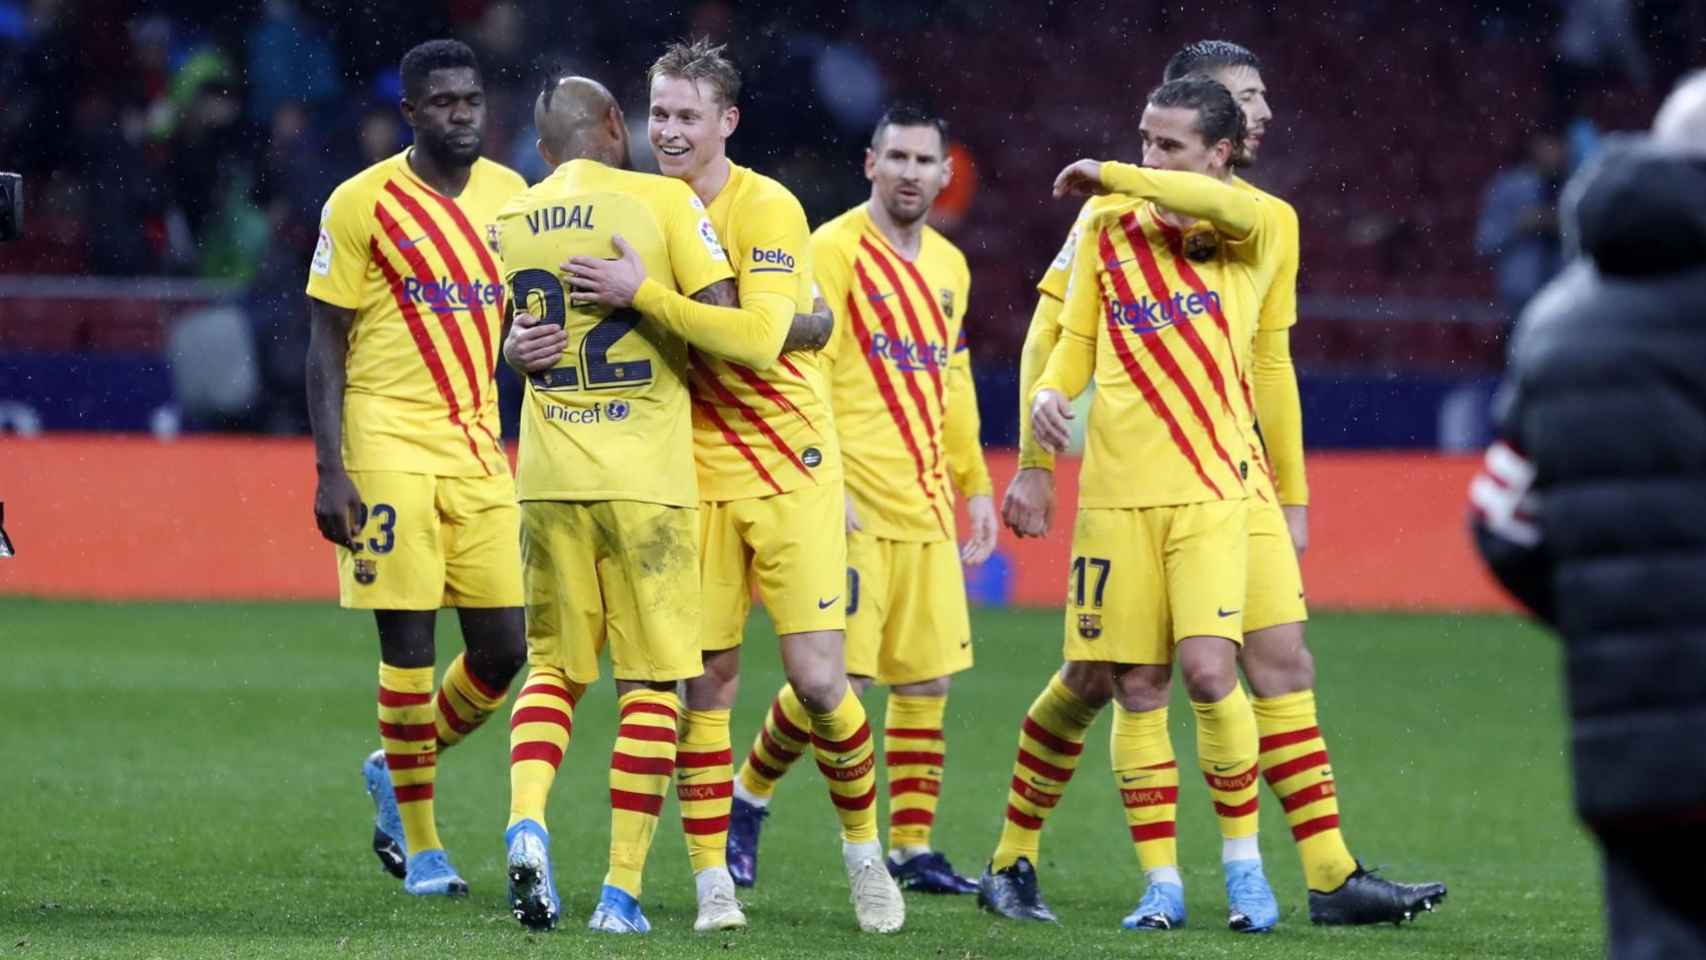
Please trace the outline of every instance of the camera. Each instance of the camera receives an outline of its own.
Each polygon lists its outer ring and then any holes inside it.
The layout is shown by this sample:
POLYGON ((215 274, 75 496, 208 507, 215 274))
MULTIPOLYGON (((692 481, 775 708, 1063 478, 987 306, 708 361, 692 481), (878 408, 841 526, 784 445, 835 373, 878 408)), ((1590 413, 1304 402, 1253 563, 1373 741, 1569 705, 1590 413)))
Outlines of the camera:
POLYGON ((0 242, 20 239, 23 231, 23 177, 17 173, 0 172, 0 242))

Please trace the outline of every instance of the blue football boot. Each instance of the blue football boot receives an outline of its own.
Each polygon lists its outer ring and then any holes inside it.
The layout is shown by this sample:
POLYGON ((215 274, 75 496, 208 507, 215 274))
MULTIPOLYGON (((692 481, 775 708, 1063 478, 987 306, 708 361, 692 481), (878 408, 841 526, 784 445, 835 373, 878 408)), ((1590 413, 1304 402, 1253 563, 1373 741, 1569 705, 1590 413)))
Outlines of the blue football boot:
POLYGON ((376 750, 364 760, 362 770, 365 787, 375 806, 376 812, 372 838, 372 848, 384 871, 399 879, 404 879, 406 874, 407 850, 404 833, 383 750, 376 750))
POLYGON ((1264 874, 1260 860, 1234 860, 1223 864, 1229 911, 1228 926, 1232 931, 1253 933, 1268 932, 1278 923, 1279 911, 1276 898, 1264 874))
POLYGON ((886 860, 889 872, 903 890, 933 894, 965 894, 979 892, 978 882, 958 874, 942 853, 932 851, 927 853, 918 854, 900 864, 891 859, 886 860))
POLYGON ((737 796, 733 798, 726 847, 726 861, 731 876, 738 887, 752 888, 756 881, 756 862, 759 837, 763 822, 768 815, 768 808, 749 803, 737 796))
POLYGON ((549 836, 537 821, 526 819, 517 823, 506 831, 508 889, 510 905, 514 915, 521 924, 531 930, 543 932, 553 929, 561 913, 561 902, 556 891, 549 855, 549 836))
POLYGON ((1149 884, 1143 896, 1132 912, 1120 921, 1122 928, 1129 930, 1171 930, 1185 926, 1187 916, 1182 885, 1163 881, 1149 884))
POLYGON ((469 891, 468 885, 450 864, 443 849, 431 849, 409 856, 404 881, 404 891, 417 896, 444 896, 455 897, 466 896, 469 891))
POLYGON ((648 933, 651 928, 637 900, 619 888, 607 884, 602 887, 599 901, 588 923, 588 929, 611 933, 648 933))

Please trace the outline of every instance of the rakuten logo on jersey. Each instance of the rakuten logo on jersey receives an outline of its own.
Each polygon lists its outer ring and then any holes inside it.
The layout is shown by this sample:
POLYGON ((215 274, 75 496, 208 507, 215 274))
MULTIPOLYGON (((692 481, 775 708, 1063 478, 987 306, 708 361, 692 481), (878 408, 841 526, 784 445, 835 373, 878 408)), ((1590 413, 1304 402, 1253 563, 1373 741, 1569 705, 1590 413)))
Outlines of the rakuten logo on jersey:
POLYGON ((424 305, 437 314, 463 312, 474 306, 498 306, 501 295, 501 285, 491 284, 479 279, 464 283, 445 278, 423 282, 416 277, 405 277, 402 284, 404 296, 412 303, 424 305))
POLYGON ((911 372, 943 368, 949 363, 949 351, 945 345, 928 342, 918 342, 909 338, 893 339, 880 332, 872 335, 869 355, 889 360, 898 370, 911 372))
POLYGON ((1106 304, 1107 314, 1111 323, 1125 326, 1139 334, 1152 334, 1179 323, 1187 321, 1192 317, 1220 310, 1220 298, 1217 292, 1209 291, 1205 293, 1175 294, 1169 299, 1156 300, 1146 296, 1134 304, 1111 298, 1106 304))

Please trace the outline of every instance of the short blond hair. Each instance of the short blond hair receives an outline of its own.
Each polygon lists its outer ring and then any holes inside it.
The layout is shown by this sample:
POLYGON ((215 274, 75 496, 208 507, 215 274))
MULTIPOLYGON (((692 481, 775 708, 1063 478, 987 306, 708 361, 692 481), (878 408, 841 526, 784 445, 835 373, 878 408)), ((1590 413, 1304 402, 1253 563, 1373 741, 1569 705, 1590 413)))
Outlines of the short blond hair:
POLYGON ((647 73, 648 87, 659 75, 683 79, 696 84, 704 80, 713 85, 724 108, 737 105, 741 86, 741 78, 738 70, 723 54, 726 44, 714 44, 706 37, 688 42, 677 42, 670 45, 652 65, 647 73))

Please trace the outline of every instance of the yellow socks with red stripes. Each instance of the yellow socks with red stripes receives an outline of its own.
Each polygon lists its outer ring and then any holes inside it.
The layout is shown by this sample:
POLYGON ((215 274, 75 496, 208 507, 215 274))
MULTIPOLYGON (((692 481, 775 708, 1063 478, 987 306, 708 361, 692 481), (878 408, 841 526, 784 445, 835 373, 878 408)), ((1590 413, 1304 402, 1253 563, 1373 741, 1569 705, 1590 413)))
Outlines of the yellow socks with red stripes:
POLYGON ((849 844, 874 844, 877 839, 875 757, 871 733, 862 703, 848 686, 840 703, 832 710, 823 714, 807 713, 811 741, 817 763, 827 782, 831 799, 841 824, 843 841, 849 844))
POLYGON ((548 795, 570 740, 574 708, 585 687, 568 679, 561 671, 546 667, 535 667, 530 672, 512 709, 511 720, 510 782, 511 788, 509 827, 524 819, 530 819, 544 826, 548 795))
POLYGON ((618 699, 619 725, 611 759, 609 779, 612 820, 609 869, 604 882, 637 898, 641 892, 643 869, 675 767, 679 703, 676 693, 641 689, 625 694, 618 699))
POLYGON ((1256 838, 1258 827, 1257 729, 1250 703, 1241 686, 1236 683, 1230 693, 1214 703, 1191 702, 1197 718, 1198 762, 1213 799, 1223 839, 1223 860, 1260 859, 1256 838))
POLYGON ((1087 731, 1098 712, 1073 694, 1057 673, 1034 701, 1021 724, 1017 757, 1013 770, 1002 834, 991 860, 992 871, 1007 869, 1023 856, 1035 866, 1039 857, 1041 831, 1048 815, 1057 804, 1075 770, 1087 731))
POLYGON ((466 663, 466 654, 459 654, 447 668, 436 697, 434 718, 439 748, 443 749, 460 743, 465 737, 483 724, 502 703, 508 690, 491 688, 469 670, 466 663))
POLYGON ((379 667, 378 722, 382 745, 405 834, 405 842, 411 855, 442 847, 436 828, 433 810, 434 781, 436 774, 437 740, 432 692, 434 671, 431 666, 415 668, 396 667, 382 662, 379 667))
POLYGON ((739 771, 737 790, 743 800, 762 806, 766 805, 773 794, 778 781, 811 743, 811 718, 791 687, 785 684, 774 699, 750 751, 739 771))
POLYGON ((1115 717, 1110 736, 1110 758, 1131 838, 1142 869, 1151 881, 1177 882, 1176 815, 1179 775, 1168 727, 1168 708, 1133 713, 1115 703, 1115 717))
POLYGON ((888 697, 885 724, 885 758, 889 777, 890 805, 889 851, 903 860, 911 853, 928 849, 942 782, 945 747, 943 730, 946 696, 918 696, 898 694, 891 691, 888 697))
POLYGON ((1252 704, 1260 737, 1260 767, 1283 808, 1301 857, 1308 889, 1327 893, 1339 888, 1357 867, 1340 832, 1336 789, 1326 747, 1318 726, 1313 691, 1306 690, 1271 698, 1254 698, 1252 704))
POLYGON ((676 757, 676 789, 691 868, 695 874, 709 868, 726 866, 726 849, 732 800, 733 776, 730 730, 730 711, 726 709, 698 710, 686 709, 683 714, 681 741, 676 757))

